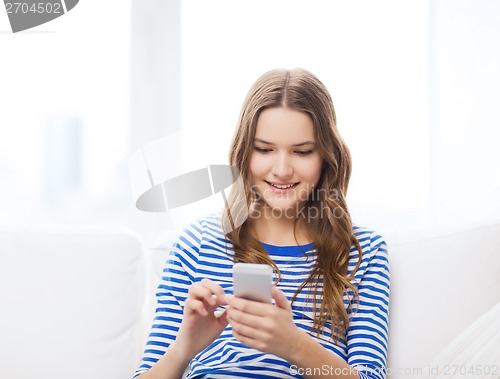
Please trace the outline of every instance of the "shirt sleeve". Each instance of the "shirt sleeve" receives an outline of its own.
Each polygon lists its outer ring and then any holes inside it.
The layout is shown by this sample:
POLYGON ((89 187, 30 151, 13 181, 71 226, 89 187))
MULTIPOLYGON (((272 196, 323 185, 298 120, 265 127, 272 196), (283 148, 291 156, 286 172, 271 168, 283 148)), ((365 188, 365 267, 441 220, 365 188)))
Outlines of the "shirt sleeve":
POLYGON ((157 303, 154 318, 140 365, 133 377, 134 378, 151 368, 164 354, 169 345, 174 341, 178 332, 182 319, 184 306, 189 286, 194 282, 197 260, 202 237, 202 226, 198 223, 191 225, 182 232, 173 246, 164 267, 161 281, 157 289, 156 296, 157 303))
POLYGON ((383 379, 386 375, 386 369, 388 342, 388 327, 390 279, 388 255, 386 243, 380 236, 374 234, 370 238, 368 251, 364 251, 361 265, 364 269, 358 285, 359 302, 352 313, 347 335, 348 363, 357 368, 361 379, 383 379))

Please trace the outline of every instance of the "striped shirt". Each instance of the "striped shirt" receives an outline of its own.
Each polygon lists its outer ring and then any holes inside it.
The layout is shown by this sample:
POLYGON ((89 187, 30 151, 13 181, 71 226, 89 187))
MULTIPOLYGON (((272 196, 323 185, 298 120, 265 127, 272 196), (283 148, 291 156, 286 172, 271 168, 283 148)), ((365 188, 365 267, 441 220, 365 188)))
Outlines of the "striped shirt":
MULTIPOLYGON (((385 241, 373 231, 355 226, 354 233, 360 244, 363 252, 361 264, 352 281, 358 290, 359 300, 353 312, 349 312, 350 320, 345 336, 335 343, 332 339, 332 325, 328 322, 319 338, 313 330, 314 314, 309 295, 310 287, 305 287, 296 298, 292 306, 295 325, 307 332, 324 347, 358 369, 361 378, 372 378, 381 379, 385 377, 388 340, 389 278, 388 256, 385 241)), ((233 294, 232 273, 234 251, 231 242, 224 236, 219 218, 211 216, 201 219, 186 228, 178 238, 174 246, 183 253, 172 251, 167 260, 157 292, 157 306, 154 320, 141 363, 134 377, 147 370, 162 356, 167 348, 175 339, 182 319, 183 309, 190 285, 199 282, 206 277, 217 283, 229 294, 233 294)), ((300 369, 295 369, 286 361, 276 356, 258 351, 241 343, 233 337, 229 324, 218 338, 192 359, 186 378, 301 378, 300 369)), ((313 244, 298 246, 277 246, 261 243, 279 269, 282 277, 278 285, 290 301, 298 286, 305 281, 315 264, 317 255, 313 244)), ((352 246, 347 274, 352 272, 359 259, 357 249, 352 246)), ((343 300, 347 307, 348 301, 347 295, 343 300)), ((321 281, 318 295, 322 296, 321 281)))

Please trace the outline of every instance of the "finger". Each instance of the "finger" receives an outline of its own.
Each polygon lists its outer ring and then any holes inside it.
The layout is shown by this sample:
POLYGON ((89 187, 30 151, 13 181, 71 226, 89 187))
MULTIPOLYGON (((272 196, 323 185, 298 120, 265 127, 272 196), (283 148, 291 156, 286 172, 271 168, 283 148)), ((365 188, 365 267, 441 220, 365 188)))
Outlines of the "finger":
POLYGON ((227 303, 225 299, 225 293, 223 288, 218 284, 214 282, 207 278, 205 278, 200 282, 201 286, 202 286, 210 290, 213 295, 215 295, 216 299, 217 300, 219 304, 222 304, 226 305, 227 303))
POLYGON ((272 289, 272 295, 275 300, 276 305, 280 308, 290 311, 291 311, 291 307, 289 302, 284 292, 275 286, 273 286, 272 289))
POLYGON ((216 301, 217 300, 212 297, 212 292, 207 288, 198 284, 194 284, 189 287, 188 296, 197 300, 200 300, 205 299, 206 302, 211 305, 216 305, 216 301))
POLYGON ((233 330, 233 336, 240 342, 250 347, 261 351, 265 351, 266 349, 267 344, 263 342, 246 336, 241 334, 236 331, 233 330))
POLYGON ((238 322, 233 319, 228 314, 228 321, 231 326, 234 334, 236 332, 238 335, 255 340, 265 340, 268 338, 268 334, 264 331, 238 322))
POLYGON ((214 312, 214 316, 216 317, 220 324, 226 326, 228 323, 228 318, 227 309, 219 309, 221 310, 217 310, 214 312))
POLYGON ((235 308, 229 308, 227 314, 228 312, 228 321, 231 323, 236 323, 248 326, 257 329, 261 328, 264 322, 264 317, 258 316, 248 313, 243 312, 235 308))
POLYGON ((218 306, 215 297, 215 295, 211 295, 210 299, 210 303, 206 298, 202 298, 201 301, 203 302, 205 309, 209 312, 214 312, 217 308, 218 306))
POLYGON ((253 314, 259 316, 265 316, 269 311, 269 307, 273 306, 269 303, 264 303, 250 300, 234 296, 226 296, 227 300, 230 307, 237 309, 243 312, 253 314))
POLYGON ((188 312, 197 313, 198 313, 203 316, 207 316, 208 315, 208 311, 207 311, 205 306, 201 300, 197 300, 193 298, 188 298, 185 303, 185 308, 188 312))

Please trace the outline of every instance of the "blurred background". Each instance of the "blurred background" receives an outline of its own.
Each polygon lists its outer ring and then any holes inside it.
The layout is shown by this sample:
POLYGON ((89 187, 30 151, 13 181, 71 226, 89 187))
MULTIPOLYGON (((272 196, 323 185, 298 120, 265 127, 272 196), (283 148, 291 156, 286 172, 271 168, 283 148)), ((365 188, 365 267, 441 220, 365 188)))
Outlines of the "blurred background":
MULTIPOLYGON (((203 161, 207 164, 227 162, 229 144, 245 94, 255 79, 268 69, 302 67, 316 74, 330 90, 336 109, 339 128, 353 155, 353 171, 348 201, 355 222, 383 231, 476 223, 500 218, 500 113, 500 2, 493 0, 324 1, 242 0, 144 0, 95 2, 83 0, 68 14, 31 30, 12 35, 5 12, 0 15, 0 224, 106 224, 126 226, 138 233, 148 246, 159 233, 196 217, 203 206, 187 208, 174 215, 141 212, 135 208, 128 169, 128 157, 146 145, 180 129, 194 137, 183 143, 183 160, 203 161)), ((161 164, 181 165, 181 159, 161 164)))

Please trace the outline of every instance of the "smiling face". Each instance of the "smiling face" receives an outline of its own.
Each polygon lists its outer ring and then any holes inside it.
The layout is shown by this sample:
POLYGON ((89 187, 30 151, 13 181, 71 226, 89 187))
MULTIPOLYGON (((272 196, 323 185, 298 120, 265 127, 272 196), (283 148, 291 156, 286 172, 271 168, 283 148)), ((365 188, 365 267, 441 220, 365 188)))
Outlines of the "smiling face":
POLYGON ((294 213, 288 210, 299 209, 306 202, 309 195, 321 177, 322 159, 317 148, 314 132, 314 125, 309 115, 303 112, 283 107, 267 108, 260 114, 257 123, 252 153, 250 157, 249 167, 252 187, 260 199, 260 205, 266 205, 272 210, 274 215, 285 215, 290 216, 294 213))

